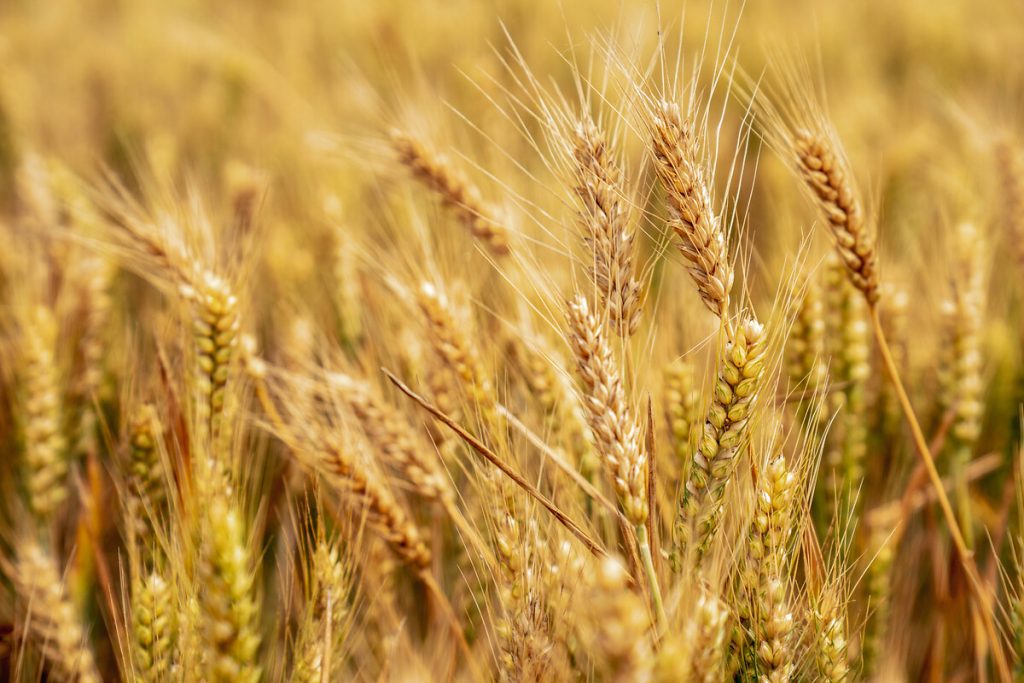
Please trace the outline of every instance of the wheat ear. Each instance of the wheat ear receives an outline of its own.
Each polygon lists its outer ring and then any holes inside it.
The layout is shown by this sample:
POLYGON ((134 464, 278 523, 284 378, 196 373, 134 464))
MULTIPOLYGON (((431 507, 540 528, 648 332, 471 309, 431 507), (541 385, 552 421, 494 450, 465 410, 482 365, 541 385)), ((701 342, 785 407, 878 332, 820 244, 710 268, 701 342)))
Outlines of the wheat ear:
POLYGON ((57 681, 72 683, 99 683, 100 679, 78 612, 70 599, 53 555, 32 539, 23 539, 16 544, 16 562, 7 570, 16 589, 16 595, 25 602, 28 637, 39 650, 48 664, 51 678, 57 681))
POLYGON ((669 211, 669 224, 679 239, 678 247, 688 264, 689 271, 707 308, 722 320, 727 320, 733 273, 728 257, 728 247, 720 217, 714 212, 711 188, 707 170, 700 157, 698 144, 692 127, 684 121, 678 104, 662 100, 657 103, 657 110, 652 117, 652 144, 657 174, 666 192, 669 211))
POLYGON ((197 569, 198 588, 201 592, 198 597, 206 675, 213 681, 256 682, 262 675, 256 658, 260 645, 258 626, 259 608, 255 593, 256 565, 239 510, 223 492, 214 492, 211 499, 205 503, 205 513, 201 521, 197 569))
POLYGON ((748 561, 744 581, 751 600, 754 647, 759 664, 759 679, 768 683, 781 683, 789 680, 795 668, 795 655, 792 642, 794 619, 789 603, 787 580, 790 571, 789 560, 789 541, 792 531, 794 498, 796 491, 796 475, 788 467, 784 456, 780 455, 769 461, 758 482, 753 517, 748 538, 748 561))
POLYGON ((320 683, 325 680, 333 680, 332 672, 338 670, 342 660, 347 623, 350 616, 349 596, 351 579, 342 561, 338 547, 325 541, 319 541, 313 554, 311 579, 314 586, 309 601, 307 619, 295 648, 296 658, 292 679, 296 683, 320 683))
POLYGON ((132 650, 135 662, 135 674, 141 683, 159 683, 170 678, 175 642, 176 614, 174 600, 174 586, 166 581, 161 573, 154 571, 133 581, 131 600, 132 634, 132 650))
POLYGON ((24 468, 29 508, 38 521, 46 523, 68 495, 67 486, 68 465, 66 451, 66 440, 62 431, 63 415, 58 370, 54 356, 57 334, 57 323, 50 309, 39 305, 27 318, 23 326, 21 343, 23 360, 22 379, 24 396, 23 400, 24 468))
POLYGON ((432 150, 421 140, 404 131, 394 130, 391 134, 391 143, 401 164, 407 167, 415 178, 437 195, 474 237, 483 241, 494 254, 503 255, 509 253, 509 229, 500 217, 496 208, 483 200, 481 192, 447 157, 432 150))
POLYGON ((734 331, 731 339, 725 338, 719 370, 711 402, 693 455, 688 478, 682 492, 674 529, 675 541, 671 556, 673 568, 682 572, 684 554, 691 543, 692 530, 696 530, 697 535, 695 551, 698 559, 704 554, 717 529, 726 487, 736 469, 736 458, 746 434, 746 427, 760 387, 765 361, 767 338, 763 327, 754 317, 734 331))
POLYGON ((624 193, 622 172, 610 149, 603 132, 591 121, 587 120, 577 126, 574 135, 573 157, 575 162, 575 191, 579 206, 579 219, 592 260, 591 276, 613 327, 620 336, 627 337, 635 333, 641 320, 642 288, 634 276, 635 234, 631 226, 627 200, 624 193))
POLYGON ((866 225, 863 210, 852 177, 843 159, 825 134, 802 130, 795 135, 794 145, 799 171, 816 199, 820 209, 827 222, 837 248, 854 286, 864 294, 870 305, 879 299, 877 259, 873 234, 866 225))
POLYGON ((423 446, 417 443, 415 433, 404 417, 393 406, 389 405, 373 391, 368 383, 338 372, 329 374, 329 381, 361 425, 367 437, 377 448, 385 460, 398 471, 414 486, 417 493, 427 499, 449 501, 454 500, 454 493, 433 454, 428 454, 423 446))

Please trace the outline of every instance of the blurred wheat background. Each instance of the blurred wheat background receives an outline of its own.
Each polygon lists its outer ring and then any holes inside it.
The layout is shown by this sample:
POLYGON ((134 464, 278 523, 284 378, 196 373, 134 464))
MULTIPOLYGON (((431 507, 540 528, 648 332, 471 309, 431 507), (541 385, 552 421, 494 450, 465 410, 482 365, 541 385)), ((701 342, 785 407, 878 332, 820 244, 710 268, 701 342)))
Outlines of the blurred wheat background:
POLYGON ((118 681, 1024 681, 1024 496, 1020 452, 1024 374, 1024 7, 1014 1, 582 1, 5 0, 0 18, 0 681, 118 681))

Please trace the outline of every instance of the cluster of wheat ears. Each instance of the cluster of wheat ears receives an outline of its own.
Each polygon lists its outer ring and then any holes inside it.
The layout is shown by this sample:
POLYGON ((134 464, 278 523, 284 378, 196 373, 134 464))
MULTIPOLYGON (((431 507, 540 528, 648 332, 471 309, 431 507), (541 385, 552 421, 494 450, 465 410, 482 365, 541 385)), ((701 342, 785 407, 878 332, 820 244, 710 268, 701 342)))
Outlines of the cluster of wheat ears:
MULTIPOLYGON (((532 40, 528 2, 502 24, 479 72, 456 66, 449 106, 438 106, 433 57, 465 53, 418 32, 423 55, 401 54, 407 23, 370 9, 330 15, 325 3, 229 15, 275 48, 246 47, 182 19, 141 3, 91 2, 91 13, 61 20, 29 5, 7 11, 12 77, 0 82, 0 680, 24 681, 740 681, 1024 680, 1024 488, 1018 486, 1024 376, 1024 155, 1010 114, 978 95, 941 94, 888 105, 911 79, 892 65, 917 53, 894 45, 850 90, 872 97, 885 126, 864 107, 835 120, 824 93, 846 88, 850 71, 792 44, 747 67, 737 45, 764 15, 676 25, 665 11, 631 40, 629 14, 561 49, 532 40), (330 60, 319 16, 352 23, 385 48, 382 69, 330 60), (83 36, 88 74, 35 53, 83 36), (46 75, 87 88, 47 108, 32 83, 46 75)), ((988 63, 953 51, 946 66, 977 65, 988 63)))

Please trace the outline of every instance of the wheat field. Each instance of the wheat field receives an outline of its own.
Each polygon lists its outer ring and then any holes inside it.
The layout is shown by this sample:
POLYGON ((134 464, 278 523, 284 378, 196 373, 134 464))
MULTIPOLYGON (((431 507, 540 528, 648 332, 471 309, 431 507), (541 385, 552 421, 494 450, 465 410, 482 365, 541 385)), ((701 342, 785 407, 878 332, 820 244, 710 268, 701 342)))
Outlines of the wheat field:
POLYGON ((785 1, 453 0, 5 0, 0 18, 0 682, 535 681, 655 682, 1024 681, 1024 61, 1024 7, 1012 0, 785 1))

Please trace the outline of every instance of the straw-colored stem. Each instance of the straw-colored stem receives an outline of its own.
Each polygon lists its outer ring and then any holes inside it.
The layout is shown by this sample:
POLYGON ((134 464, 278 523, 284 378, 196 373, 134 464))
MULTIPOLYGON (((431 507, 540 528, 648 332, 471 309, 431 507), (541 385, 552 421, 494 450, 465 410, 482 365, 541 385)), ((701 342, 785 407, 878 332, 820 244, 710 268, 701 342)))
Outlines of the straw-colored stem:
POLYGON ((667 626, 667 617, 657 575, 652 556, 649 536, 646 525, 640 524, 635 527, 639 551, 644 571, 652 601, 657 624, 659 631, 664 631, 667 626))
POLYGON ((956 514, 947 494, 924 435, 905 389, 888 345, 879 315, 878 306, 873 303, 869 307, 873 330, 886 371, 895 391, 910 429, 919 456, 934 489, 957 553, 980 609, 992 653, 1000 680, 1006 682, 1011 680, 1010 671, 1002 648, 1001 637, 996 629, 991 606, 972 554, 960 529, 956 514))

